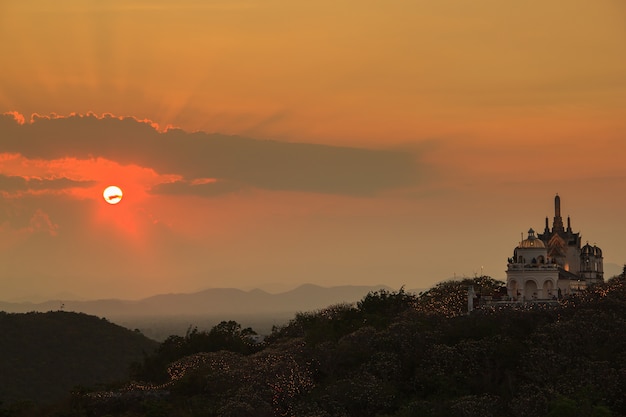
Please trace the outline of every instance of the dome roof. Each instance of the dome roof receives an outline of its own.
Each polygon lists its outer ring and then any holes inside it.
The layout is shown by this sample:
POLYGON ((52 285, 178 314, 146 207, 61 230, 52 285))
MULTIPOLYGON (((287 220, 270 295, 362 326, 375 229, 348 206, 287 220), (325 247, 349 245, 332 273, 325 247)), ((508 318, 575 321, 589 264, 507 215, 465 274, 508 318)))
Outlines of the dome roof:
POLYGON ((588 242, 586 245, 581 248, 581 255, 594 256, 598 257, 602 257, 602 251, 599 247, 595 246, 591 246, 588 242))
POLYGON ((594 245, 595 255, 598 257, 602 257, 602 251, 599 247, 595 246, 594 245))
POLYGON ((521 248, 545 248, 545 244, 539 239, 535 237, 534 239, 526 239, 521 242, 520 247, 521 248))
POLYGON ((588 243, 582 247, 581 252, 582 255, 588 255, 592 256, 595 255, 595 251, 593 247, 588 243))
POLYGON ((528 238, 524 240, 520 243, 519 248, 545 248, 545 246, 544 242, 536 237, 535 234, 534 230, 531 228, 528 232, 528 238))

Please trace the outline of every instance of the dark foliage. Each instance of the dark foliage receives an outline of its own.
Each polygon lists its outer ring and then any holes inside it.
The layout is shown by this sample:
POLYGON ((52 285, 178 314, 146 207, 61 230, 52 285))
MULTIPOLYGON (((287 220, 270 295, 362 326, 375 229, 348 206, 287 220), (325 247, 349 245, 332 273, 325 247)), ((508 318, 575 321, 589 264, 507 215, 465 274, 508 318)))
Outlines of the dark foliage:
POLYGON ((257 334, 250 328, 242 329, 240 324, 234 321, 223 321, 207 332, 200 332, 195 328, 189 328, 184 337, 174 335, 169 337, 162 343, 154 354, 145 356, 142 364, 135 363, 132 370, 132 376, 136 379, 145 380, 157 383, 163 383, 169 380, 168 365, 173 362, 190 355, 202 352, 214 352, 222 350, 245 354, 249 354, 259 350, 259 345, 255 344, 250 337, 257 334))

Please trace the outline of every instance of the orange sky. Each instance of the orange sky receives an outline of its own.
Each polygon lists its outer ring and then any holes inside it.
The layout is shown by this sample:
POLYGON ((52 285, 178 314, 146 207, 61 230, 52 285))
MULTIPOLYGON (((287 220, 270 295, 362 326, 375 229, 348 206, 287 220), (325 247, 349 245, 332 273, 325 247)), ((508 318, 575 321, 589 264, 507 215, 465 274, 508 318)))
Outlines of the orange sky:
POLYGON ((461 1, 321 1, 305 3, 282 0, 66 1, 61 6, 42 1, 0 2, 0 115, 0 209, 0 299, 72 293, 86 297, 140 297, 156 293, 192 291, 215 286, 282 288, 307 281, 322 284, 379 284, 424 288, 449 277, 483 272, 503 279, 505 264, 522 231, 543 228, 544 216, 552 216, 552 198, 557 191, 562 197, 564 214, 571 214, 574 229, 603 248, 606 263, 619 268, 626 260, 624 221, 626 165, 626 4, 621 0, 534 0, 513 4, 493 0, 461 1), (124 189, 125 198, 119 206, 107 206, 101 196, 104 186, 115 183, 124 189))

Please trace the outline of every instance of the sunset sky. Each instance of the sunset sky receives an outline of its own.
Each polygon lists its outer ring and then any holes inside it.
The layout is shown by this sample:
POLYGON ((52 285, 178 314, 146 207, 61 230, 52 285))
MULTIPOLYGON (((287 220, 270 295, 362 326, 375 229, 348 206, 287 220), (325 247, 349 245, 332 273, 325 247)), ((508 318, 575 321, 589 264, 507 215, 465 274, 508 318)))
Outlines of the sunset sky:
POLYGON ((190 292, 213 287, 261 288, 277 292, 307 282, 326 286, 347 284, 426 288, 445 279, 482 273, 504 279, 507 258, 529 227, 542 231, 546 215, 552 219, 554 194, 561 195, 562 215, 571 217, 573 230, 603 249, 606 274, 619 273, 626 260, 626 8, 624 0, 531 0, 520 2, 493 0, 328 0, 306 1, 280 0, 130 0, 0 1, 0 300, 68 297, 133 299, 166 292, 190 292), (108 205, 101 196, 104 187, 117 184, 125 193, 119 205, 108 205))

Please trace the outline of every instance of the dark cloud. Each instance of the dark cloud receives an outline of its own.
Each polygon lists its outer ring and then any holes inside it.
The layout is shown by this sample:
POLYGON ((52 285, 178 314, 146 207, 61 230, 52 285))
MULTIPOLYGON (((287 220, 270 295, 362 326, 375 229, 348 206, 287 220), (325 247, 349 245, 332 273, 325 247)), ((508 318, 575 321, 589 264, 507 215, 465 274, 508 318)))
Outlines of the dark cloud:
MULTIPOLYGON (((98 117, 94 115, 44 118, 39 116, 29 123, 18 124, 13 115, 0 117, 0 152, 15 152, 30 158, 51 158, 74 157, 78 158, 103 157, 124 164, 133 163, 152 168, 162 174, 180 174, 187 181, 204 178, 215 178, 230 184, 275 190, 285 190, 356 195, 369 195, 385 190, 414 184, 418 178, 415 155, 409 152, 386 150, 377 150, 264 140, 199 132, 189 133, 177 129, 159 132, 149 123, 130 118, 98 117)), ((185 190, 194 193, 204 190, 212 196, 212 187, 208 184, 204 187, 182 183, 173 185, 163 185, 160 190, 174 192, 185 190)))
POLYGON ((0 174, 0 191, 11 192, 34 190, 59 190, 78 187, 89 187, 95 183, 91 181, 75 181, 67 178, 43 179, 32 178, 28 179, 20 176, 8 176, 0 174))
POLYGON ((192 195, 204 197, 215 197, 237 191, 243 188, 242 184, 240 184, 230 181, 217 181, 213 182, 196 184, 185 181, 178 181, 176 182, 158 184, 149 191, 153 194, 161 194, 178 195, 176 194, 192 195))

